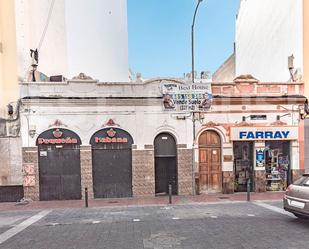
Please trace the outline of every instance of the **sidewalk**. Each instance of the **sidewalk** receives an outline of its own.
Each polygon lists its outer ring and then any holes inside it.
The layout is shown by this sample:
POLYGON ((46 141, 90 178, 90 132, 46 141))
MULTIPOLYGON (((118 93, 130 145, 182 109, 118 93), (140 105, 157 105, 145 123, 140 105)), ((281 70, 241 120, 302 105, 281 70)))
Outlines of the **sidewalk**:
MULTIPOLYGON (((103 199, 93 199, 89 200, 89 207, 117 207, 136 206, 159 205, 164 205, 168 204, 169 200, 168 196, 160 196, 156 197, 143 197, 125 198, 103 199)), ((26 210, 41 209, 54 209, 61 208, 59 209, 72 208, 81 208, 85 207, 85 200, 71 200, 69 201, 37 201, 31 202, 27 204, 9 203, 0 203, 0 211, 26 210)), ((247 199, 247 193, 235 193, 233 194, 207 194, 192 196, 173 196, 172 201, 173 205, 190 204, 221 202, 223 203, 229 201, 229 202, 246 201, 247 199)), ((251 193, 251 200, 253 201, 264 200, 262 201, 282 200, 285 192, 267 192, 263 193, 251 193)))

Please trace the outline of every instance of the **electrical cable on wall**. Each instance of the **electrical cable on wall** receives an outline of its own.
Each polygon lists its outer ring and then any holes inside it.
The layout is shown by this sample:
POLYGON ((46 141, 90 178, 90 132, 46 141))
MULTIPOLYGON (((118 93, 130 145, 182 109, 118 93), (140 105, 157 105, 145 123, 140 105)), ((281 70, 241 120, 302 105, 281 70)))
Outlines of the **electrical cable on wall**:
POLYGON ((52 0, 48 13, 47 19, 45 25, 44 30, 43 28, 43 32, 40 39, 37 49, 40 50, 41 47, 44 41, 47 31, 50 21, 54 6, 55 2, 55 0, 52 0))
POLYGON ((32 60, 31 67, 32 65, 32 71, 31 69, 32 77, 32 82, 36 82, 36 76, 35 76, 38 64, 39 58, 39 52, 41 48, 45 38, 48 28, 51 18, 55 2, 55 0, 52 0, 49 8, 47 17, 46 21, 42 34, 40 38, 39 43, 36 49, 30 49, 30 56, 32 60))

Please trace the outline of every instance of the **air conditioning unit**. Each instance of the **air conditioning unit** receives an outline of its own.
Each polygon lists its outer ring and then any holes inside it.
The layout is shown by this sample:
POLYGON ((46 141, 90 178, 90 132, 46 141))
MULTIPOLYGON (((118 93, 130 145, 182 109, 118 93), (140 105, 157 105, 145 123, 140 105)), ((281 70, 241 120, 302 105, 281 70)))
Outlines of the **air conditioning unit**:
POLYGON ((65 77, 64 79, 63 75, 53 75, 55 76, 50 76, 49 78, 51 83, 52 82, 61 82, 65 81, 65 77))

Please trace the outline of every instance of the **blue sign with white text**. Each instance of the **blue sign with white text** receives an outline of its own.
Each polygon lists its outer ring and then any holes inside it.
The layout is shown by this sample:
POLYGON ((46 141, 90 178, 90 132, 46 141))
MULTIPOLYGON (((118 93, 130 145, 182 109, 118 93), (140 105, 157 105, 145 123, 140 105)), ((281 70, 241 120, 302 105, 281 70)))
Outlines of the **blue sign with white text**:
POLYGON ((254 140, 261 139, 288 139, 290 132, 291 131, 240 131, 239 134, 239 138, 242 139, 250 139, 254 140))

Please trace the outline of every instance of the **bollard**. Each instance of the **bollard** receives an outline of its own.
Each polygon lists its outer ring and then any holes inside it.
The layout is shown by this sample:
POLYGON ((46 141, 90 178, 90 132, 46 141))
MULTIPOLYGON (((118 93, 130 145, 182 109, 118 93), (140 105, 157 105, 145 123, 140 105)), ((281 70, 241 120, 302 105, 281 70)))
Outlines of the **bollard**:
POLYGON ((247 183, 247 201, 250 201, 250 181, 251 183, 250 178, 248 178, 247 183))
POLYGON ((169 197, 169 204, 172 204, 172 186, 170 183, 168 187, 169 197))
POLYGON ((88 189, 86 186, 85 191, 85 207, 88 208, 88 189))

